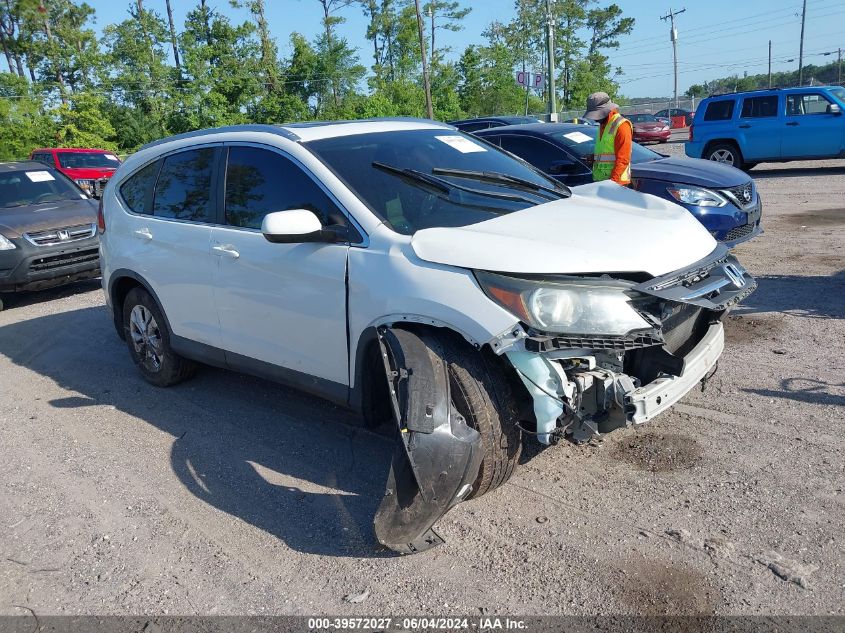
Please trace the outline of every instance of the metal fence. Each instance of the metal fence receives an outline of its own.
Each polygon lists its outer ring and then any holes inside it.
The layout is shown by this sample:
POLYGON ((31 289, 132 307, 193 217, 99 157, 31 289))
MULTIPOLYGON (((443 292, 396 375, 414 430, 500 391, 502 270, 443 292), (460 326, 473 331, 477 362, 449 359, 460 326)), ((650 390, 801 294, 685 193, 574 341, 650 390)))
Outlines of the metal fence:
MULTIPOLYGON (((696 106, 700 99, 690 98, 683 98, 678 100, 678 105, 676 106, 674 99, 629 105, 620 106, 620 113, 624 114, 645 113, 653 114, 662 110, 677 107, 691 111, 695 111, 696 106)), ((564 111, 559 113, 558 118, 559 121, 564 121, 583 116, 584 112, 584 108, 564 111)), ((546 112, 536 115, 539 118, 546 116, 546 112)))

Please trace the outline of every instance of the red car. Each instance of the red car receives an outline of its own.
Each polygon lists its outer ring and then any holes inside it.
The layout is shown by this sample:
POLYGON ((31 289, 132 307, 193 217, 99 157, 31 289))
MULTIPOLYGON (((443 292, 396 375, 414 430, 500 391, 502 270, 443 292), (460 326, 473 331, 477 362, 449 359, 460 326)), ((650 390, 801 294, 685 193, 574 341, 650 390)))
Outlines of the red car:
POLYGON ((669 125, 658 119, 655 115, 649 114, 632 114, 623 116, 631 121, 633 126, 633 140, 639 143, 654 142, 664 143, 668 142, 671 133, 669 125))
POLYGON ((100 149, 80 148, 43 148, 34 150, 30 155, 31 160, 40 162, 56 169, 74 181, 81 189, 94 198, 99 198, 106 183, 120 164, 118 157, 112 152, 100 149))

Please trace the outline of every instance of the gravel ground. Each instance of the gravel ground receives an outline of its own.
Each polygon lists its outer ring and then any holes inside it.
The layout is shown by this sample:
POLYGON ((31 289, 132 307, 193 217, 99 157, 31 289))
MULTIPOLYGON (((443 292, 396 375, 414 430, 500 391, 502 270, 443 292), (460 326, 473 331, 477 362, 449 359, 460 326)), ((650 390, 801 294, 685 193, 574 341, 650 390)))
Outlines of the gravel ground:
POLYGON ((175 389, 159 390, 142 381, 106 315, 98 286, 93 283, 20 297, 0 317, 0 614, 187 614, 625 614, 842 614, 845 600, 842 416, 845 398, 845 161, 760 166, 753 172, 764 200, 765 235, 737 250, 742 261, 759 278, 760 288, 727 322, 728 348, 706 392, 693 391, 675 409, 642 428, 617 431, 590 445, 527 450, 523 465, 504 488, 454 509, 439 525, 448 544, 421 555, 401 557, 379 550, 371 532, 371 518, 383 490, 391 449, 388 439, 361 430, 347 413, 301 394, 257 379, 210 368, 175 389), (367 591, 360 603, 343 600, 367 591))

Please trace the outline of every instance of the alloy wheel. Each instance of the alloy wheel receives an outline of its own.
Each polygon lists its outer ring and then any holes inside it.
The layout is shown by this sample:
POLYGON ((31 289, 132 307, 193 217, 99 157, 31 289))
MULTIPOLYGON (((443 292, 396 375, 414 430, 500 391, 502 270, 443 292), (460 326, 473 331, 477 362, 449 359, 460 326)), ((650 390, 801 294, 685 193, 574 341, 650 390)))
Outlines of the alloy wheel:
POLYGON ((160 329, 154 317, 148 308, 142 305, 137 305, 132 308, 130 315, 130 335, 133 345, 142 365, 150 372, 157 372, 161 369, 163 350, 163 344, 160 329))
POLYGON ((727 164, 732 165, 736 162, 733 153, 728 149, 723 149, 715 150, 711 155, 711 160, 718 162, 727 164))

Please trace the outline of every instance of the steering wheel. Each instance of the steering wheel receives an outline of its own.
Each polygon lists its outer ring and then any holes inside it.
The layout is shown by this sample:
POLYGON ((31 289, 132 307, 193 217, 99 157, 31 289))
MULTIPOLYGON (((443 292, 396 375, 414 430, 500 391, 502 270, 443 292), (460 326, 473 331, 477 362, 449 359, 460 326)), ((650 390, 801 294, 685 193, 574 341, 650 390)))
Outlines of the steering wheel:
POLYGON ((42 199, 48 197, 54 196, 56 195, 52 192, 48 192, 41 194, 35 198, 34 203, 36 204, 42 201, 42 199))

